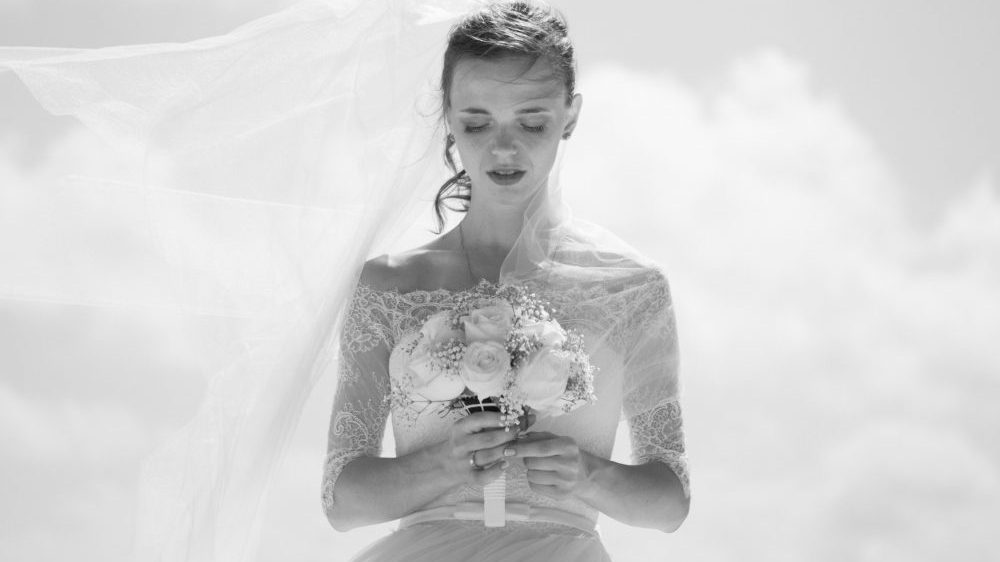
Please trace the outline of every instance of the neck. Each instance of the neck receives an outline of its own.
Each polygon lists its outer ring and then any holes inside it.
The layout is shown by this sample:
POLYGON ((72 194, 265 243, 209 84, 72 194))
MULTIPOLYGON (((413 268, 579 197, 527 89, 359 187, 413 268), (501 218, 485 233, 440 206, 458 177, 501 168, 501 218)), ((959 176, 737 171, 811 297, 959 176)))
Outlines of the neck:
POLYGON ((523 215, 527 206, 512 206, 498 205, 491 207, 480 199, 477 205, 475 196, 466 215, 456 229, 458 241, 468 266, 468 272, 472 283, 476 283, 480 278, 498 282, 502 265, 518 238, 523 226, 523 215))
MULTIPOLYGON (((514 245, 523 229, 525 213, 536 197, 517 202, 507 201, 498 201, 490 198, 488 193, 480 193, 472 197, 468 211, 462 221, 462 229, 467 249, 481 255, 505 257, 514 245)), ((536 195, 544 197, 546 188, 544 184, 536 195)), ((548 201, 539 201, 540 204, 547 205, 548 201)))
POLYGON ((476 205, 472 205, 463 220, 461 226, 467 248, 478 254, 506 255, 514 245, 522 229, 524 209, 514 208, 498 210, 493 208, 489 212, 477 211, 476 205))

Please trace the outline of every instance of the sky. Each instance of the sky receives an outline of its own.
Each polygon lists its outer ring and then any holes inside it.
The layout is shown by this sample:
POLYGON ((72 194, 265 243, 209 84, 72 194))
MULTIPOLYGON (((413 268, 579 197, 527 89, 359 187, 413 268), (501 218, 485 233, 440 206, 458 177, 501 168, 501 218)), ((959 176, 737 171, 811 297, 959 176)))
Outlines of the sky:
MULTIPOLYGON (((693 4, 616 2, 614 11, 583 2, 563 4, 579 49, 584 111, 567 153, 564 181, 574 212, 609 229, 663 266, 670 280, 680 336, 682 399, 692 478, 692 513, 674 534, 629 528, 602 516, 601 533, 615 560, 993 560, 999 555, 990 524, 1000 512, 1000 447, 997 442, 1000 361, 991 344, 1000 336, 1000 189, 997 184, 1000 110, 988 102, 1000 95, 1000 82, 985 66, 1000 44, 1000 6, 986 2, 757 2, 712 2, 693 4)), ((205 384, 176 317, 132 310, 0 300, 0 558, 15 560, 127 560, 138 461, 192 414, 205 384)), ((79 46, 194 39, 287 5, 265 2, 136 2, 29 2, 0 0, 0 44, 79 46)), ((338 560, 391 530, 388 524, 337 534, 318 509, 318 485, 333 387, 324 379, 313 392, 271 494, 260 559, 338 560)), ((0 79, 0 186, 50 182, 61 170, 125 165, 69 119, 47 119, 8 74, 0 79)), ((107 245, 118 243, 111 228, 79 224, 84 239, 107 245)), ((45 252, 47 241, 25 237, 24 252, 45 252)), ((10 208, 32 204, 0 191, 10 208)), ((626 459, 625 438, 614 454, 626 459)))

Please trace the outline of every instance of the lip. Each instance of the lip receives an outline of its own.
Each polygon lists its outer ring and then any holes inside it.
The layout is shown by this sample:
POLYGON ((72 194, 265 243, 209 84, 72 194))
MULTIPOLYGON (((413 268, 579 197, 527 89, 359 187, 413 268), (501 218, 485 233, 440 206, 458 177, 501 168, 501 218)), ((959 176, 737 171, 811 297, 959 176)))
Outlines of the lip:
POLYGON ((499 185, 512 185, 518 183, 523 178, 526 173, 524 170, 514 169, 501 169, 490 170, 487 174, 493 182, 499 185))

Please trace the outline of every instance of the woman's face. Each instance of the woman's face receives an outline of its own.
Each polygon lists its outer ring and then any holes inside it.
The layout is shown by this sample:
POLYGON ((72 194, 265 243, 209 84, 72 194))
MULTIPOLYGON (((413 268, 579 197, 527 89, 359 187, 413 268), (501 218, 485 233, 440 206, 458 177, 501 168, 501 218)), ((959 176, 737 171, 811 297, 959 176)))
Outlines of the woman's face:
POLYGON ((447 113, 448 126, 455 138, 461 162, 471 178, 474 194, 488 193, 489 199, 502 203, 518 204, 527 202, 533 194, 546 186, 549 173, 553 165, 561 137, 575 126, 581 103, 580 95, 575 95, 572 104, 567 107, 565 85, 547 60, 540 58, 528 69, 529 59, 507 57, 491 60, 464 58, 455 65, 451 90, 451 103, 447 113))

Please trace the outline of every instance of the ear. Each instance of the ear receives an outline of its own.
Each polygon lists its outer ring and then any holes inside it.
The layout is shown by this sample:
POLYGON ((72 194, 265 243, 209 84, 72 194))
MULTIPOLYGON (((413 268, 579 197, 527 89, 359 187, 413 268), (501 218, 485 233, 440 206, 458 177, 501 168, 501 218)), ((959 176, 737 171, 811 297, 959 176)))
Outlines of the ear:
POLYGON ((582 95, 578 93, 574 95, 568 111, 568 119, 563 131, 562 136, 563 139, 568 139, 572 134, 577 124, 582 104, 582 95))

